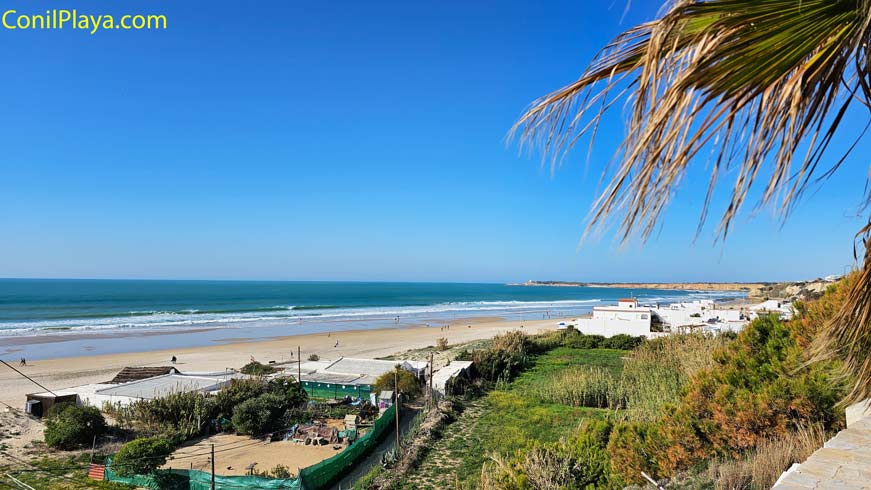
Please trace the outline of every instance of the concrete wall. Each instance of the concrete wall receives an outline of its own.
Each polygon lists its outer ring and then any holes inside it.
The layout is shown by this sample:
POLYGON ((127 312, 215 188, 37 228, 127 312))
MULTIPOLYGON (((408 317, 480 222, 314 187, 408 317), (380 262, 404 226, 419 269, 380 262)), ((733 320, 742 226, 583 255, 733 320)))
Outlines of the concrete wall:
POLYGON ((594 310, 593 317, 579 319, 576 326, 577 330, 588 335, 600 335, 609 337, 620 334, 625 334, 635 336, 650 336, 651 312, 645 309, 640 309, 636 311, 608 310, 594 310))

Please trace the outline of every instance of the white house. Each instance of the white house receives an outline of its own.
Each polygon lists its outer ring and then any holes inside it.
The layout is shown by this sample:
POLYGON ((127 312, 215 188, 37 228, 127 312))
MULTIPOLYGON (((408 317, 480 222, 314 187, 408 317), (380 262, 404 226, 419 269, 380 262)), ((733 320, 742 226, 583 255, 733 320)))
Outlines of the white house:
POLYGON ((601 335, 607 337, 620 334, 625 334, 635 336, 651 336, 653 323, 656 314, 651 308, 641 307, 635 299, 621 299, 616 306, 601 306, 593 307, 592 318, 578 318, 576 328, 585 335, 601 335))
POLYGON ((731 309, 719 307, 711 300, 698 300, 690 302, 673 303, 663 307, 656 306, 655 312, 662 320, 669 331, 679 332, 698 327, 710 327, 717 331, 737 331, 742 329, 749 319, 741 309, 731 309))

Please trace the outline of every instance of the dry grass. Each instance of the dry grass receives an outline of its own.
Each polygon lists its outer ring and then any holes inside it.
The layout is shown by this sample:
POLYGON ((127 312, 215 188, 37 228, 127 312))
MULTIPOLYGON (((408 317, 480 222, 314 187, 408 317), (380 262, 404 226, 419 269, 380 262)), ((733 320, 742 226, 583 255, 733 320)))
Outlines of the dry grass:
POLYGON ((723 337, 715 337, 699 334, 689 335, 673 335, 646 342, 631 352, 630 356, 624 360, 624 366, 620 384, 621 393, 627 408, 633 419, 648 421, 658 418, 662 413, 662 408, 668 403, 673 403, 679 398, 682 389, 696 373, 714 366, 713 353, 727 344, 728 340, 723 337))
POLYGON ((705 477, 714 484, 714 490, 769 490, 781 475, 785 471, 793 464, 802 462, 825 443, 827 437, 822 427, 818 425, 805 428, 801 428, 782 437, 765 441, 745 458, 737 460, 716 460, 709 463, 705 477))
POLYGON ((761 489, 769 489, 786 469, 794 463, 802 462, 823 445, 827 438, 822 426, 816 425, 806 428, 802 428, 782 438, 769 440, 759 445, 750 460, 750 471, 754 487, 761 489))

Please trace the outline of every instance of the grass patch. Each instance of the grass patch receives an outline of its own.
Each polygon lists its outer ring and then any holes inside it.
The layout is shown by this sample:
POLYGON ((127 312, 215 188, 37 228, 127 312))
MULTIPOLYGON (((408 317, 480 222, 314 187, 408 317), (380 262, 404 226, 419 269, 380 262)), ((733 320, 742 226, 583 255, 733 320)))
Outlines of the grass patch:
POLYGON ((404 482, 403 489, 449 488, 457 485, 461 488, 475 488, 480 478, 482 466, 490 454, 508 454, 531 447, 536 442, 554 442, 572 435, 584 419, 608 417, 609 411, 600 409, 579 407, 545 401, 529 393, 545 388, 552 378, 567 370, 582 368, 597 368, 616 378, 620 376, 624 351, 609 349, 578 349, 559 347, 535 358, 533 366, 509 383, 502 383, 484 397, 470 404, 456 423, 451 425, 443 439, 439 440, 415 472, 404 482))

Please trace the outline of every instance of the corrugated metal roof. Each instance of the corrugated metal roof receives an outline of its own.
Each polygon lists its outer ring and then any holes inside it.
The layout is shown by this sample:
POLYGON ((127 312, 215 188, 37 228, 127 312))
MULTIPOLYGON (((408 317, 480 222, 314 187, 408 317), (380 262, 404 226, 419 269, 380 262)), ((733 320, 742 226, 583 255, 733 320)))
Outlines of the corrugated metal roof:
MULTIPOLYGON (((215 377, 200 377, 170 374, 118 385, 95 392, 100 395, 118 396, 145 399, 152 399, 166 396, 173 393, 195 391, 211 391, 219 388, 223 379, 215 377)), ((229 376, 224 379, 229 380, 229 376)))
POLYGON ((384 373, 392 371, 397 365, 401 365, 404 361, 390 361, 369 359, 341 358, 327 368, 322 371, 326 372, 368 375, 376 378, 384 373))

